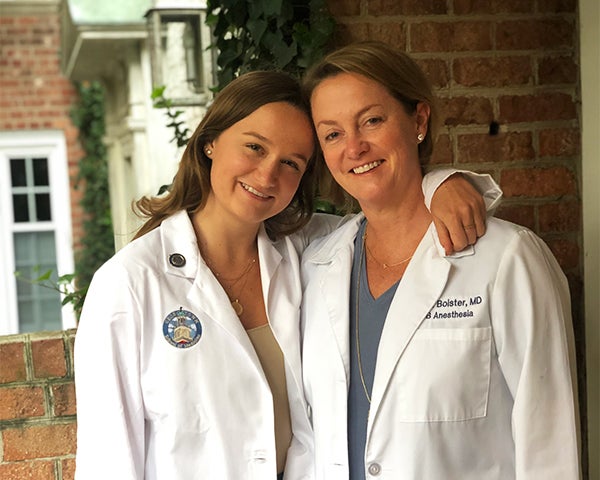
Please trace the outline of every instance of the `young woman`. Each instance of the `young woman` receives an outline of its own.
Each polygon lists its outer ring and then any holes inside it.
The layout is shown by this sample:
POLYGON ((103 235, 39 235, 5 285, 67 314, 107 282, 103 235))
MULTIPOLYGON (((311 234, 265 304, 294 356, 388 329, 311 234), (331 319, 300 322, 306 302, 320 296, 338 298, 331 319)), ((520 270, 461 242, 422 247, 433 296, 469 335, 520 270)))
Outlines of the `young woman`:
POLYGON ((311 97, 312 116, 325 160, 336 182, 359 203, 364 213, 323 239, 315 240, 304 254, 302 275, 305 286, 302 309, 304 385, 314 428, 317 479, 472 480, 577 479, 579 475, 577 440, 577 409, 568 281, 546 245, 531 230, 490 218, 486 235, 474 247, 448 257, 438 243, 431 215, 423 202, 421 164, 431 153, 437 112, 429 83, 413 59, 384 44, 370 42, 350 45, 325 57, 305 78, 311 97))
MULTIPOLYGON (((299 331, 300 284, 298 256, 312 238, 331 231, 340 217, 315 216, 310 222, 315 181, 315 139, 307 107, 297 82, 283 73, 257 71, 234 80, 216 98, 188 144, 169 195, 158 198, 142 198, 137 208, 149 218, 135 239, 98 270, 89 289, 75 343, 75 361, 78 415, 77 479, 168 480, 212 479, 227 480, 281 478, 285 469, 286 479, 311 478, 313 457, 311 432, 302 388, 299 331)), ((449 203, 463 204, 452 192, 459 179, 439 192, 449 203)), ((466 210, 481 223, 478 208, 466 210)), ((466 235, 461 225, 458 237, 466 235)))

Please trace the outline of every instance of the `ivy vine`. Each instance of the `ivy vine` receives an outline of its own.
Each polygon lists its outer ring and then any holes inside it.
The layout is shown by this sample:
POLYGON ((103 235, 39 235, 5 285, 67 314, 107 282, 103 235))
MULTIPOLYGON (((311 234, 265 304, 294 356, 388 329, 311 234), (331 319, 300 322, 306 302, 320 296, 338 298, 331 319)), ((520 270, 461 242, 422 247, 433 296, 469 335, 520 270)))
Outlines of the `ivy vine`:
POLYGON ((208 0, 206 23, 213 28, 214 42, 212 47, 217 49, 217 90, 222 88, 240 74, 251 70, 278 69, 298 76, 317 59, 321 57, 332 36, 335 24, 327 9, 326 0, 208 0))
MULTIPOLYGON (((77 252, 75 273, 65 274, 54 279, 53 270, 45 271, 35 278, 26 278, 21 271, 15 271, 15 276, 18 280, 53 290, 62 295, 62 306, 70 303, 78 319, 79 318, 91 279, 96 270, 114 254, 114 241, 109 197, 108 168, 106 148, 102 140, 105 130, 104 90, 98 82, 85 82, 75 84, 79 97, 79 102, 71 111, 71 118, 79 130, 79 140, 86 154, 79 162, 79 172, 76 178, 75 188, 79 189, 83 182, 83 194, 80 203, 83 208, 84 217, 83 224, 82 248, 77 252)), ((36 266, 32 268, 32 273, 40 273, 40 267, 36 266)))
POLYGON ((179 117, 185 112, 180 109, 175 109, 173 100, 164 96, 165 86, 160 86, 153 89, 151 96, 154 108, 158 108, 165 109, 165 114, 169 120, 166 126, 173 129, 174 133, 174 137, 170 140, 176 142, 178 148, 187 145, 191 131, 185 124, 185 121, 179 117))
POLYGON ((82 198, 80 203, 84 211, 83 234, 81 241, 81 249, 76 256, 76 294, 71 301, 77 314, 79 313, 90 282, 95 271, 114 254, 114 241, 110 205, 107 152, 103 139, 105 132, 105 113, 104 90, 98 82, 83 82, 76 85, 79 96, 79 103, 72 109, 71 118, 79 130, 79 139, 85 153, 79 164, 79 172, 76 178, 76 188, 83 188, 82 198))

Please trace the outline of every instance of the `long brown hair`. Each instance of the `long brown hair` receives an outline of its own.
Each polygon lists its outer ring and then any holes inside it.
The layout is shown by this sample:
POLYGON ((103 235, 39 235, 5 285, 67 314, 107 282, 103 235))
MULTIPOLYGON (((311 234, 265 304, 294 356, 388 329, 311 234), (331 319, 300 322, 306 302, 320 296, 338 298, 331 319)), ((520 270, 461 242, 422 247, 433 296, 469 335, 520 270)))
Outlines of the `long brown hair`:
MULTIPOLYGON (((418 146, 419 158, 422 165, 426 164, 431 156, 439 122, 437 102, 429 81, 417 63, 407 54, 398 50, 387 44, 375 41, 365 41, 354 43, 333 51, 308 70, 303 82, 303 92, 309 100, 314 90, 322 81, 342 73, 354 73, 375 81, 387 89, 390 94, 400 102, 409 115, 414 113, 418 104, 422 102, 428 104, 431 110, 429 116, 427 133, 424 139, 418 146)), ((324 170, 321 180, 320 192, 343 210, 356 210, 356 202, 324 170)))
MULTIPOLYGON (((188 142, 172 184, 167 195, 159 197, 143 197, 133 204, 137 214, 148 219, 135 235, 135 239, 159 226, 165 218, 183 209, 191 213, 195 212, 203 208, 211 188, 210 181, 211 160, 204 152, 205 145, 216 139, 221 133, 259 108, 267 104, 277 102, 285 102, 304 112, 310 120, 309 104, 303 95, 298 81, 286 73, 274 71, 256 71, 244 74, 231 82, 218 94, 188 142)), ((315 151, 301 180, 298 189, 288 207, 278 214, 264 222, 270 238, 292 233, 306 224, 312 215, 315 190, 315 151)))

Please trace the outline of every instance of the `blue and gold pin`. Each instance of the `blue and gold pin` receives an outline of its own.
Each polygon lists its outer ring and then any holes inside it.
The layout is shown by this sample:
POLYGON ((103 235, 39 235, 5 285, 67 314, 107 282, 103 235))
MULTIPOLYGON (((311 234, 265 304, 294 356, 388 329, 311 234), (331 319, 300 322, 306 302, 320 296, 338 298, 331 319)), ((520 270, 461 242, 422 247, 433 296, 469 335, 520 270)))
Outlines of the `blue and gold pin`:
POLYGON ((163 323, 163 334, 168 343, 177 348, 189 348, 195 345, 200 339, 202 335, 202 327, 198 318, 192 313, 180 307, 180 309, 172 312, 166 317, 163 323))

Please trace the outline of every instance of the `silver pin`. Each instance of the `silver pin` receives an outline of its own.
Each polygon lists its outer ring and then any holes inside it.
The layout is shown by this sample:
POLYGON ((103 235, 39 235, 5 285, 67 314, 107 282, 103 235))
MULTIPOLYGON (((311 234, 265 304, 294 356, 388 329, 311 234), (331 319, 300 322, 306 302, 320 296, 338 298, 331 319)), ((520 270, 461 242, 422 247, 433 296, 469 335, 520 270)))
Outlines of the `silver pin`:
POLYGON ((186 263, 186 259, 183 255, 178 253, 174 253, 169 256, 169 263, 173 266, 179 268, 183 267, 186 263))

